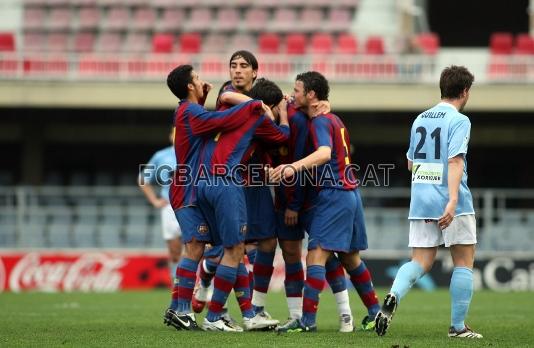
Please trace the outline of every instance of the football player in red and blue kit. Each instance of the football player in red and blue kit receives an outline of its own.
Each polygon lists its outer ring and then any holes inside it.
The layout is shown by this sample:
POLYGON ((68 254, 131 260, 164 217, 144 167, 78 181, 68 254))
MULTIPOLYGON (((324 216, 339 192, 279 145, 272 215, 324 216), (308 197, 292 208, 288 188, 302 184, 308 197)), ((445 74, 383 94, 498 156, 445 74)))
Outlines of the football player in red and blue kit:
MULTIPOLYGON (((218 239, 215 244, 222 244, 224 248, 224 254, 216 270, 214 282, 214 290, 203 326, 204 330, 229 331, 240 331, 233 325, 229 325, 221 316, 229 293, 233 285, 244 319, 245 329, 250 330, 263 328, 275 325, 279 322, 255 313, 250 302, 250 293, 248 277, 248 273, 243 263, 244 249, 244 241, 248 230, 246 203, 243 187, 243 179, 241 170, 237 170, 244 154, 255 136, 266 141, 279 137, 281 141, 286 141, 289 136, 289 128, 287 124, 287 119, 281 119, 279 127, 274 123, 271 117, 264 115, 256 118, 249 118, 242 126, 229 132, 219 133, 205 142, 201 152, 201 168, 206 168, 207 176, 205 180, 200 180, 198 184, 198 202, 209 223, 218 233, 218 239)), ((240 59, 246 62, 242 56, 246 50, 241 53, 231 59, 231 68, 234 63, 241 64, 240 59)), ((266 108, 266 114, 270 114, 270 109, 266 108)))
MULTIPOLYGON (((368 310, 371 322, 379 308, 369 272, 360 258, 359 251, 367 249, 367 241, 361 199, 357 188, 355 172, 351 166, 349 149, 350 141, 347 129, 339 117, 330 113, 311 118, 310 132, 314 150, 310 155, 289 165, 281 165, 269 171, 271 180, 276 181, 287 180, 302 170, 313 170, 316 178, 315 184, 318 191, 314 214, 309 229, 306 281, 304 286, 303 313, 301 320, 295 320, 292 325, 288 325, 281 331, 292 332, 303 332, 316 331, 316 315, 320 296, 326 276, 325 265, 335 251, 368 310)), ((319 73, 314 71, 299 74, 296 79, 294 90, 295 105, 306 114, 310 114, 309 105, 318 100, 327 100, 329 91, 328 81, 319 73)))
POLYGON ((202 256, 205 243, 213 239, 213 231, 209 231, 208 225, 197 205, 197 193, 193 183, 194 178, 199 169, 199 153, 205 137, 213 136, 218 132, 239 128, 251 119, 257 119, 263 112, 263 103, 253 100, 222 112, 209 112, 202 105, 211 86, 200 79, 191 65, 183 65, 176 68, 168 75, 167 84, 172 93, 181 100, 175 112, 175 141, 174 145, 177 163, 170 194, 171 204, 182 229, 182 236, 185 247, 185 251, 177 269, 170 308, 166 310, 164 317, 164 323, 179 329, 193 330, 198 328, 194 315, 191 310, 191 300, 198 262, 202 256))

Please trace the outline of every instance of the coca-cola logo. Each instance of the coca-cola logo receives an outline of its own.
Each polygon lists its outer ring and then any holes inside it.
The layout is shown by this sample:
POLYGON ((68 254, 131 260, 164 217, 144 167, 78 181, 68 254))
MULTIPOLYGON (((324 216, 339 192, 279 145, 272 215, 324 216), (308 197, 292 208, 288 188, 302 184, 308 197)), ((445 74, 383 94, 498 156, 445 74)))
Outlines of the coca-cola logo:
POLYGON ((53 292, 64 291, 85 291, 108 292, 117 291, 120 287, 123 277, 119 269, 124 265, 126 261, 123 257, 119 256, 108 255, 103 253, 92 253, 84 254, 72 260, 64 260, 60 261, 56 260, 44 261, 38 253, 29 253, 19 260, 12 270, 9 276, 9 288, 14 292, 19 292, 28 289, 53 292))

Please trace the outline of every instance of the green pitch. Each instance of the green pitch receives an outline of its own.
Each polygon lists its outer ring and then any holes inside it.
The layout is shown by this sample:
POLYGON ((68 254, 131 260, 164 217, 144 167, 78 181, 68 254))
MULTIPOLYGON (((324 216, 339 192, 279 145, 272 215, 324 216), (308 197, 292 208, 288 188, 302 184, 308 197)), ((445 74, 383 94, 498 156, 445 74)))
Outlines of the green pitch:
MULTIPOLYGON (((468 323, 485 337, 480 341, 451 340, 446 336, 449 322, 449 298, 446 290, 430 293, 413 290, 401 304, 387 336, 379 337, 373 332, 338 333, 338 316, 332 294, 327 290, 322 294, 318 318, 319 332, 306 334, 287 334, 281 335, 271 332, 233 334, 177 331, 162 324, 162 314, 168 303, 169 295, 167 291, 133 292, 109 294, 52 294, 34 293, 16 294, 6 293, 0 294, 0 347, 63 346, 85 346, 106 347, 110 346, 183 347, 282 347, 401 347, 521 347, 534 346, 534 293, 510 293, 476 292, 471 308, 468 323)), ((274 317, 284 321, 287 316, 284 294, 277 293, 269 296, 267 309, 274 317)), ((358 323, 366 313, 359 299, 351 293, 351 305, 355 319, 358 323)), ((239 318, 233 297, 230 306, 234 317, 239 318)), ((383 297, 383 290, 378 293, 383 297)), ((203 318, 197 317, 200 323, 203 318)))

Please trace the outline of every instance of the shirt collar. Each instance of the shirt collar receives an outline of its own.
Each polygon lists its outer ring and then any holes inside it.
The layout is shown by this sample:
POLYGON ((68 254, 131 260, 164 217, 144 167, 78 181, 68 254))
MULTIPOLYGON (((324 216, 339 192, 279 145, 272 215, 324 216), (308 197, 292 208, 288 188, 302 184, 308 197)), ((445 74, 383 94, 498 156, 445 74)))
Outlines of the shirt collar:
POLYGON ((435 106, 441 106, 450 107, 454 109, 456 111, 458 111, 454 105, 450 103, 442 101, 435 106))

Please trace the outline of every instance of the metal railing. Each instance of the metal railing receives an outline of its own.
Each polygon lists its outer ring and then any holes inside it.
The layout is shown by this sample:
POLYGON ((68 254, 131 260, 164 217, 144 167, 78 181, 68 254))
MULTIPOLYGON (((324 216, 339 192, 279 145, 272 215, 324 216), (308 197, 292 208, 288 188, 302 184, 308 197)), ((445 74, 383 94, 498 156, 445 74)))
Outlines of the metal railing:
MULTIPOLYGON (((42 186, 38 187, 18 186, 0 188, 0 248, 159 248, 163 246, 160 229, 159 212, 148 205, 137 187, 123 186, 42 186)), ((474 189, 473 193, 478 227, 479 249, 485 250, 534 251, 534 190, 502 189, 474 189)), ((407 218, 410 193, 409 188, 362 188, 370 249, 406 250, 409 225, 407 218)))

